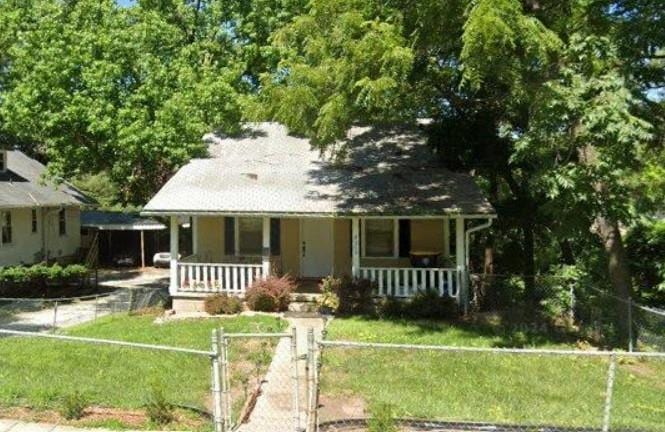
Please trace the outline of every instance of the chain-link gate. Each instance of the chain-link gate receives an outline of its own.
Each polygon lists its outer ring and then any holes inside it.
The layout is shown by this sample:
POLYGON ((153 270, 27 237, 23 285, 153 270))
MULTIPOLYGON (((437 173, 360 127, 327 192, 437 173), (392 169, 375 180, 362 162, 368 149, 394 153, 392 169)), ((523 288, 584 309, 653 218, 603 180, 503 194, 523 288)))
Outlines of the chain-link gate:
POLYGON ((299 432, 305 430, 306 418, 306 410, 302 409, 301 396, 307 392, 308 381, 305 377, 306 366, 300 364, 308 359, 302 346, 303 354, 299 354, 299 349, 296 329, 294 328, 288 333, 220 333, 221 373, 221 387, 218 392, 221 402, 221 416, 223 420, 216 431, 264 432, 269 431, 299 432))

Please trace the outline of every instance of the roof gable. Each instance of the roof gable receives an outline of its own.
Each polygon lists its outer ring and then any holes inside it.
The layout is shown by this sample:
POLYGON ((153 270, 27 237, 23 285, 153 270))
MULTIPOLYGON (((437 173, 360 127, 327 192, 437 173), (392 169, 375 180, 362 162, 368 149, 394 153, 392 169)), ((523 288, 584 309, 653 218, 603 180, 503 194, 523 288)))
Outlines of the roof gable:
POLYGON ((17 150, 8 150, 7 155, 7 168, 4 172, 0 172, 0 208, 55 206, 79 205, 87 200, 83 194, 67 183, 56 185, 45 180, 46 167, 34 159, 17 150))

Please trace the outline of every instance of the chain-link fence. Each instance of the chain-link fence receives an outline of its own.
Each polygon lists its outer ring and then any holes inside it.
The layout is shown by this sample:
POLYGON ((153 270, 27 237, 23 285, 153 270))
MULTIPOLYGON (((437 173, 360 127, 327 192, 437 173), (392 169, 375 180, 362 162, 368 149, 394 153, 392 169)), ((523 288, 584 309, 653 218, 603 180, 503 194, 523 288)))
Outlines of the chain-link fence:
MULTIPOLYGON (((0 329, 0 410, 5 417, 38 420, 45 418, 67 420, 83 425, 112 425, 125 429, 153 428, 161 423, 178 425, 181 429, 196 430, 207 429, 212 422, 218 432, 222 431, 220 380, 221 356, 216 329, 207 337, 197 343, 201 349, 121 340, 131 335, 119 335, 115 340, 87 336, 29 332, 17 330, 0 329)), ((167 339, 154 337, 157 342, 167 339)), ((104 330, 112 330, 113 323, 104 330)))
POLYGON ((86 296, 58 298, 0 298, 0 328, 28 331, 42 331, 49 330, 53 331, 57 329, 95 320, 99 317, 113 313, 134 311, 154 307, 164 306, 168 301, 168 292, 162 289, 146 288, 122 288, 109 292, 86 296))
POLYGON ((535 317, 526 315, 538 310, 542 324, 542 318, 548 318, 548 323, 567 335, 589 341, 596 345, 616 347, 631 351, 665 351, 665 311, 643 305, 631 298, 622 298, 613 294, 610 289, 597 288, 575 273, 566 276, 554 275, 537 275, 530 278, 513 275, 491 275, 471 274, 472 305, 475 311, 505 311, 517 322, 534 322, 535 317), (535 298, 539 305, 537 309, 525 303, 529 297, 535 298))
POLYGON ((571 431, 665 431, 665 353, 632 353, 477 348, 359 343, 339 341, 321 341, 320 348, 319 371, 316 375, 317 401, 315 405, 318 431, 456 431, 460 430, 571 431))

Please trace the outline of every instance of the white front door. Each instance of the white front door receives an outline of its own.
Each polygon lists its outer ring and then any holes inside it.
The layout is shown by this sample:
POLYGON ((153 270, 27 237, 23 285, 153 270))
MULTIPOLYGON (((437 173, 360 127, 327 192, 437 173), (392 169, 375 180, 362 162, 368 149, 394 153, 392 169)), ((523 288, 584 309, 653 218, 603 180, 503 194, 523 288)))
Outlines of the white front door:
POLYGON ((334 257, 333 228, 333 218, 305 218, 301 220, 301 272, 303 277, 323 277, 332 274, 334 257))

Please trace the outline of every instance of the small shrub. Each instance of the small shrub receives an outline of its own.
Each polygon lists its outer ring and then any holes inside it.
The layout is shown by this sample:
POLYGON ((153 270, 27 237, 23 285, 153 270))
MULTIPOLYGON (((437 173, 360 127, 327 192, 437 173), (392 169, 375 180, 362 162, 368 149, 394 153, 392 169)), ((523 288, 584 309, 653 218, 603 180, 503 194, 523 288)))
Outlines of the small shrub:
POLYGON ((370 314, 374 312, 373 299, 374 285, 370 280, 362 279, 353 279, 345 277, 339 285, 337 294, 339 299, 339 305, 337 312, 341 315, 359 315, 370 314))
POLYGON ((406 302, 398 299, 394 297, 387 297, 382 299, 381 299, 377 306, 377 314, 382 318, 401 318, 405 316, 406 312, 406 302))
POLYGON ((395 419, 393 407, 389 404, 381 403, 375 406, 371 411, 371 416, 368 422, 368 432, 397 432, 398 430, 395 419))
POLYGON ((77 420, 83 417, 84 412, 88 405, 88 402, 84 395, 80 392, 76 391, 63 397, 61 403, 59 412, 65 419, 70 420, 77 420))
POLYGON ((146 413, 151 422, 160 425, 168 424, 174 420, 174 407, 167 399, 161 386, 157 385, 153 385, 147 402, 145 406, 146 413))
POLYGON ((279 277, 269 277, 264 280, 256 280, 247 291, 245 299, 249 308, 254 311, 275 312, 286 311, 290 302, 291 293, 295 290, 296 286, 294 281, 289 275, 279 277))
POLYGON ((405 311, 404 315, 416 319, 423 319, 434 318, 438 319, 445 318, 454 318, 458 313, 457 305, 454 298, 446 296, 441 296, 437 293, 433 291, 428 291, 424 292, 418 292, 405 306, 405 311))
POLYGON ((236 297, 225 294, 215 294, 205 298, 204 303, 205 312, 211 315, 226 314, 235 314, 242 311, 242 301, 236 297))
POLYGON ((339 297, 337 293, 340 289, 342 283, 341 279, 330 276, 325 277, 318 286, 321 292, 321 296, 318 298, 317 302, 319 309, 323 312, 334 312, 338 309, 340 302, 339 297))

